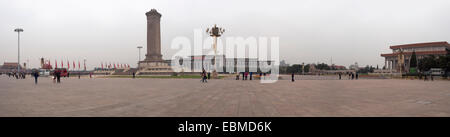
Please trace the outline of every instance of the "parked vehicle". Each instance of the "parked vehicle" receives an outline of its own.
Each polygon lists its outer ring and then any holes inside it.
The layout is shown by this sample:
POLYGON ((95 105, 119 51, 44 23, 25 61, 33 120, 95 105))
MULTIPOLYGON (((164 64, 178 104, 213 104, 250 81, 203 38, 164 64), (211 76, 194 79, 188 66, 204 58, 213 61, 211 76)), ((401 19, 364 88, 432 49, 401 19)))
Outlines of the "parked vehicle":
POLYGON ((49 69, 39 69, 39 75, 42 76, 50 76, 50 74, 51 70, 49 69))
POLYGON ((58 68, 54 70, 53 70, 51 74, 52 75, 54 75, 55 70, 56 71, 60 71, 61 73, 60 77, 61 76, 62 77, 66 77, 68 74, 68 72, 66 68, 58 68))

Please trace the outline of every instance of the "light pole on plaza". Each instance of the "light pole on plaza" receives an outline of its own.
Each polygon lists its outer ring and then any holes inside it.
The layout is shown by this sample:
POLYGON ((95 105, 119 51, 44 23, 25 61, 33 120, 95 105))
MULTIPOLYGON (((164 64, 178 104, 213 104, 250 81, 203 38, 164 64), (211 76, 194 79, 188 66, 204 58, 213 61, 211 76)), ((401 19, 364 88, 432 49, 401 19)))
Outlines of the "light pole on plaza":
POLYGON ((84 62, 84 71, 88 70, 86 68, 86 60, 88 59, 84 58, 83 60, 84 62))
POLYGON ((217 78, 218 77, 217 68, 217 64, 216 60, 217 56, 217 37, 220 37, 225 31, 225 29, 217 27, 215 23, 214 27, 210 28, 209 28, 205 31, 212 37, 213 37, 214 42, 213 40, 214 55, 215 53, 214 59, 214 63, 213 78, 217 78))
POLYGON ((141 58, 141 49, 144 47, 141 46, 136 47, 139 49, 139 53, 138 62, 138 69, 139 69, 141 58))
POLYGON ((18 64, 17 68, 17 72, 20 72, 20 32, 21 32, 25 31, 21 28, 16 28, 14 31, 18 33, 18 63, 16 64, 18 64))

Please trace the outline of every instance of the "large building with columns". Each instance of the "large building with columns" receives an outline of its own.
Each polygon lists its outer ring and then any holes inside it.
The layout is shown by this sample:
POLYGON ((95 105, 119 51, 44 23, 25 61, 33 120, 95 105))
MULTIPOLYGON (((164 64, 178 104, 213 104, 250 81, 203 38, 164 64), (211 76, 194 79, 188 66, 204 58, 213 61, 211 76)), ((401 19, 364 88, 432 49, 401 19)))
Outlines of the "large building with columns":
POLYGON ((434 56, 446 55, 450 53, 450 45, 449 43, 444 41, 445 42, 439 42, 419 43, 389 46, 393 53, 381 54, 381 56, 385 58, 385 65, 386 69, 391 70, 391 72, 408 72, 410 64, 410 59, 412 55, 413 51, 415 51, 417 59, 418 60, 429 55, 436 55, 434 56))

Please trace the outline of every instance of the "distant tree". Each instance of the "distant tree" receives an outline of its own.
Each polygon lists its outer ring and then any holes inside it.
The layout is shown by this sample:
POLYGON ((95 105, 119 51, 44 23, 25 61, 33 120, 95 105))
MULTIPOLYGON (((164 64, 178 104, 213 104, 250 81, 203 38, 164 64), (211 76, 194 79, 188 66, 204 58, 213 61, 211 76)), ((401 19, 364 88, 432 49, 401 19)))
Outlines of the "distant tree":
POLYGON ((307 73, 308 73, 310 68, 310 64, 306 64, 308 65, 305 65, 304 70, 305 68, 304 72, 307 73))
POLYGON ((295 64, 293 65, 288 67, 287 69, 287 73, 300 73, 302 68, 303 67, 299 64, 295 64))
POLYGON ((332 68, 329 66, 327 65, 329 64, 321 63, 316 65, 316 69, 321 70, 329 70, 332 68))
POLYGON ((436 56, 432 55, 428 55, 430 56, 427 56, 419 60, 418 68, 421 72, 428 71, 432 68, 438 68, 439 66, 438 67, 438 62, 436 58, 436 56))
POLYGON ((410 63, 410 68, 416 68, 417 67, 417 63, 416 54, 414 50, 411 56, 410 63))
POLYGON ((444 77, 447 77, 450 70, 450 53, 449 55, 443 56, 439 56, 438 61, 438 65, 440 69, 441 67, 444 72, 444 77))

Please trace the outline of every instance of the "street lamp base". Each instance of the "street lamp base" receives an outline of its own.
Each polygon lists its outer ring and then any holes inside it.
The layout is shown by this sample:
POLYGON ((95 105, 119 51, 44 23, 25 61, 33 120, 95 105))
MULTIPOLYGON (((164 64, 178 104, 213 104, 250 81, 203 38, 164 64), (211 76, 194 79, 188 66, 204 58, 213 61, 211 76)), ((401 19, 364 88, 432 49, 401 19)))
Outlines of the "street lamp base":
POLYGON ((218 79, 218 73, 214 70, 212 73, 212 78, 214 79, 218 79))

